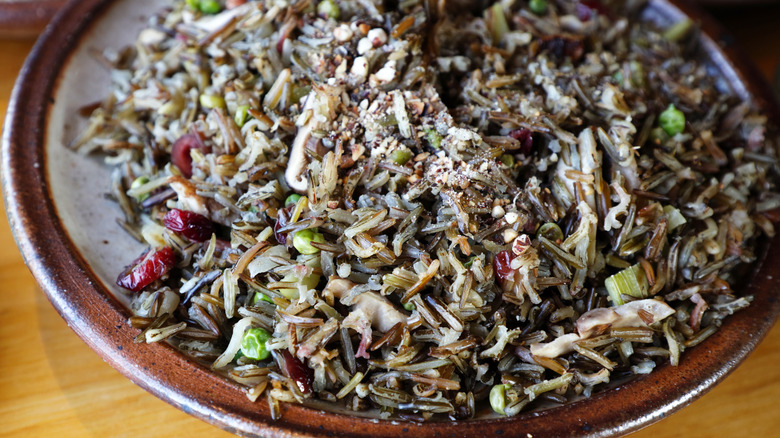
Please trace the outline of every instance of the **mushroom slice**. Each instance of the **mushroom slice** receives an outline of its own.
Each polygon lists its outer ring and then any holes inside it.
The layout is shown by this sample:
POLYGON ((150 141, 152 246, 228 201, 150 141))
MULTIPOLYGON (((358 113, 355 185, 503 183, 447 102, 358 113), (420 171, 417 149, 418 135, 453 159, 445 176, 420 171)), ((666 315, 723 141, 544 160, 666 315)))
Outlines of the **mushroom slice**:
POLYGON ((570 333, 559 337, 552 341, 547 343, 534 343, 530 345, 530 350, 533 355, 538 357, 555 358, 573 351, 573 344, 582 339, 577 333, 570 333))
POLYGON ((646 327, 675 313, 674 309, 664 302, 652 299, 645 299, 631 302, 615 307, 593 309, 579 317, 576 324, 578 332, 583 339, 591 337, 598 331, 599 327, 608 326, 616 328, 625 327, 646 327))
POLYGON ((664 302, 652 299, 645 299, 627 303, 616 307, 608 308, 600 308, 589 311, 579 317, 576 323, 578 333, 565 334, 548 343, 535 343, 530 345, 530 350, 533 355, 539 357, 555 358, 573 351, 575 342, 593 337, 605 328, 636 327, 646 327, 653 323, 660 321, 671 315, 676 311, 664 302))
MULTIPOLYGON (((305 171, 308 163, 305 152, 305 147, 307 142, 311 136, 315 119, 311 114, 304 125, 300 127, 293 142, 285 172, 285 180, 290 188, 297 192, 304 193, 308 190, 308 182, 305 176, 305 171)), ((302 116, 308 111, 313 111, 316 98, 316 91, 311 91, 307 96, 302 111, 302 116)))
MULTIPOLYGON (((407 321, 407 315, 400 311, 388 300, 376 292, 372 291, 368 291, 359 295, 355 300, 353 310, 361 310, 371 322, 372 327, 382 332, 387 332, 397 323, 407 321)), ((348 280, 334 278, 329 281, 323 292, 325 294, 332 293, 334 297, 340 298, 348 292, 353 287, 358 285, 348 280)))

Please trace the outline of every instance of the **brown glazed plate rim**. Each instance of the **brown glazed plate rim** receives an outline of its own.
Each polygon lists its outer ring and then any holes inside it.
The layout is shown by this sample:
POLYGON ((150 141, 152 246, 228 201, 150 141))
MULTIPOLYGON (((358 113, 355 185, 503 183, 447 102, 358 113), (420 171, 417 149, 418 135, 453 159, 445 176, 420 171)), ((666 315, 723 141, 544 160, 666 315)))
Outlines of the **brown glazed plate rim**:
MULTIPOLYGON (((165 344, 134 344, 135 331, 127 326, 128 310, 106 289, 77 250, 57 214, 48 183, 44 146, 47 122, 61 69, 92 23, 99 19, 112 0, 83 0, 69 3, 48 27, 24 65, 11 97, 2 140, 2 179, 8 219, 26 263, 50 301, 73 330, 108 363, 138 385, 181 410, 234 433, 249 436, 393 436, 397 437, 496 436, 613 436, 629 433, 659 420, 697 399, 737 367, 765 336, 780 314, 780 304, 775 295, 780 285, 780 251, 767 251, 758 270, 753 270, 741 292, 755 296, 752 305, 727 319, 721 329, 700 345, 685 352, 679 367, 661 366, 652 373, 584 400, 539 412, 526 413, 516 417, 455 422, 421 423, 379 420, 325 412, 305 406, 283 404, 281 420, 272 421, 265 401, 250 402, 238 385, 210 372, 165 344)), ((686 3, 650 0, 655 9, 674 18, 682 12, 702 26, 702 46, 739 95, 748 96, 779 126, 780 111, 767 84, 723 30, 710 18, 686 3)), ((780 244, 780 235, 767 245, 780 244)))
POLYGON ((20 38, 31 37, 38 35, 42 32, 48 23, 65 4, 68 0, 0 0, 0 37, 16 37, 20 38))

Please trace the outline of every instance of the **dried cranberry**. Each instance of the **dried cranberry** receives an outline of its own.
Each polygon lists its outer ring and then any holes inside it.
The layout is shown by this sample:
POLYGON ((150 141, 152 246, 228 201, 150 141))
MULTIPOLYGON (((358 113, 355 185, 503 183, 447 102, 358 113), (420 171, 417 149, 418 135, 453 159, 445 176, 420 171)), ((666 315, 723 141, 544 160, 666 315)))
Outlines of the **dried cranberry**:
POLYGON ((310 394, 312 391, 312 386, 314 378, 313 371, 298 359, 292 355, 286 350, 280 350, 281 361, 280 366, 284 374, 295 382, 300 390, 304 394, 310 394))
POLYGON ((202 149, 204 146, 198 133, 190 133, 182 136, 177 139, 172 146, 171 155, 171 161, 181 172, 184 177, 191 178, 192 174, 192 159, 190 153, 191 149, 202 149))
POLYGON ((512 261, 515 257, 511 251, 505 250, 498 253, 495 257, 493 261, 494 269, 496 277, 498 278, 500 283, 502 283, 508 279, 513 276, 514 272, 510 266, 512 261))
POLYGON ((525 128, 514 130, 509 133, 509 136, 519 141, 521 145, 520 152, 527 155, 529 153, 530 153, 533 147, 533 138, 532 131, 525 128))
POLYGON ((605 5, 598 0, 581 0, 576 5, 576 14, 579 20, 583 22, 588 21, 595 16, 600 15, 610 16, 610 12, 605 5))
POLYGON ((160 278, 168 272, 174 265, 176 261, 174 251, 169 247, 164 247, 157 250, 149 250, 133 262, 118 278, 116 283, 121 287, 135 292, 139 292, 147 286, 160 278))
POLYGON ((541 52, 548 52, 554 58, 559 61, 568 58, 575 62, 583 57, 585 50, 583 38, 578 36, 562 35, 546 35, 533 43, 531 47, 534 56, 541 52))
POLYGON ((280 233, 279 230, 287 225, 291 216, 291 210, 288 210, 288 208, 283 208, 278 210, 276 222, 274 225, 274 235, 278 243, 282 245, 286 245, 287 241, 287 233, 280 233))
POLYGON ((178 209, 171 209, 164 217, 163 222, 166 228, 173 231, 181 234, 191 240, 201 242, 210 239, 215 230, 213 222, 206 217, 197 213, 178 209))

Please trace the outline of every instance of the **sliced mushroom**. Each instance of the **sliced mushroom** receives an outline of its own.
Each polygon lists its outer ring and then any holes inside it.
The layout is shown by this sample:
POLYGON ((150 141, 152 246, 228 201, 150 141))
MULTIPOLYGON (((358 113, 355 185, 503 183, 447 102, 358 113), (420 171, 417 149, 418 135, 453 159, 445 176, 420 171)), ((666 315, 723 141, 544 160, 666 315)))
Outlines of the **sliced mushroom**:
MULTIPOLYGON (((310 115, 304 126, 299 127, 298 131, 291 147, 289 158, 285 172, 285 179, 289 187, 297 192, 304 193, 308 190, 308 182, 305 176, 305 172, 308 162, 305 152, 306 144, 311 136, 315 119, 310 115)), ((307 96, 301 113, 304 114, 308 111, 313 111, 316 95, 316 91, 311 91, 307 96)))
MULTIPOLYGON (((402 312, 397 309, 389 300, 375 292, 371 291, 367 291, 359 295, 356 299, 353 309, 362 311, 371 322, 372 326, 381 332, 387 332, 396 324, 400 322, 406 322, 408 317, 402 312)), ((334 278, 329 281, 323 292, 325 294, 331 293, 335 298, 340 298, 352 288, 357 285, 349 280, 334 278)))
POLYGON ((554 358, 568 353, 573 351, 573 343, 581 339, 579 335, 575 333, 570 333, 559 337, 552 341, 547 343, 535 343, 530 345, 530 350, 532 355, 539 357, 554 358))
POLYGON ((207 217, 215 222, 229 227, 237 217, 232 212, 226 215, 221 214, 221 211, 225 209, 220 203, 212 199, 203 197, 197 194, 197 189, 193 183, 183 177, 177 176, 171 176, 168 181, 171 188, 176 192, 178 203, 178 207, 183 210, 191 211, 207 217))
POLYGON ((671 315, 675 312, 669 305, 661 301, 650 299, 644 299, 631 302, 615 307, 593 309, 579 317, 576 324, 578 332, 583 339, 589 338, 595 334, 601 326, 607 325, 614 328, 627 327, 645 327, 655 322, 657 322, 671 315))
POLYGON ((660 321, 676 312, 670 306, 663 302, 652 299, 646 299, 631 302, 615 307, 594 309, 580 316, 576 322, 578 333, 565 334, 548 343, 535 343, 530 345, 530 351, 534 356, 541 357, 554 358, 573 351, 575 342, 589 338, 602 331, 603 328, 637 327, 646 327, 653 323, 660 321))

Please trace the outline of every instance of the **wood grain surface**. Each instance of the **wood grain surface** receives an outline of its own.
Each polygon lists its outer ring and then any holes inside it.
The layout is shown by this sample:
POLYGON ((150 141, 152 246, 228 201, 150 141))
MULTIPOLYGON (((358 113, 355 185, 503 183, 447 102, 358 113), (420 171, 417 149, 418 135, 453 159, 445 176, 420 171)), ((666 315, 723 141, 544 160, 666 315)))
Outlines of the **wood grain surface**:
MULTIPOLYGON (((71 331, 49 303, 24 265, 6 221, 0 221, 0 380, 0 436, 5 437, 207 437, 225 437, 229 434, 171 407, 133 384, 104 362, 71 331)), ((736 371, 709 393, 674 415, 632 435, 637 438, 740 436, 751 437, 780 437, 780 325, 777 325, 757 349, 736 371)), ((738 6, 714 11, 768 78, 773 78, 780 59, 780 6, 738 6)), ((32 41, 0 40, 0 114, 5 114, 12 86, 25 57, 32 47, 32 41)))

